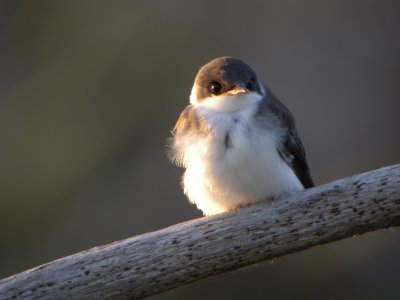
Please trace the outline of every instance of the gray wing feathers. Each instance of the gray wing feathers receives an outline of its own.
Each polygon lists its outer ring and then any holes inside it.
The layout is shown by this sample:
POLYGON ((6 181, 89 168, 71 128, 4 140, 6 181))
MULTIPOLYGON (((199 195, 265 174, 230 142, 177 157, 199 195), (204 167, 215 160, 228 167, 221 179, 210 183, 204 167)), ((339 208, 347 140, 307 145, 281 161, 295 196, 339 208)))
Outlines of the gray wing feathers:
POLYGON ((271 91, 265 86, 264 87, 266 93, 264 100, 259 110, 265 109, 268 110, 268 113, 276 117, 276 122, 287 129, 287 133, 284 138, 281 147, 278 151, 283 160, 291 167, 305 188, 309 188, 314 186, 306 159, 305 151, 296 129, 294 119, 292 115, 285 105, 281 103, 271 91))

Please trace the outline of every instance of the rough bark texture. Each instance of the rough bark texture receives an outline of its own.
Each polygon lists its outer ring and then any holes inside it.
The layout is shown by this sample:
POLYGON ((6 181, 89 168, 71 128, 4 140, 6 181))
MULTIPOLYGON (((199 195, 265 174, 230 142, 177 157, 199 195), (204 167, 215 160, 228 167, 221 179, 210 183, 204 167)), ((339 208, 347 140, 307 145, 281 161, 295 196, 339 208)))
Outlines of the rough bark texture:
POLYGON ((179 224, 154 232, 119 241, 112 244, 98 247, 60 259, 7 278, 0 281, 0 299, 138 299, 165 291, 206 277, 309 248, 355 235, 400 224, 400 164, 339 180, 319 187, 304 191, 281 200, 254 206, 232 213, 228 213, 202 218, 179 224))

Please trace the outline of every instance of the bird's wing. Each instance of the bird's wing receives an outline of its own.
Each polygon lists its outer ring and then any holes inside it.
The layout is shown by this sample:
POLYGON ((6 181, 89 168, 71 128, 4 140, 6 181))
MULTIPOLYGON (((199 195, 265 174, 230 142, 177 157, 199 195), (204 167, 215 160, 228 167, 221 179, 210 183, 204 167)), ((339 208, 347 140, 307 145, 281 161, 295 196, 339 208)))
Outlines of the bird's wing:
POLYGON ((279 151, 280 156, 284 159, 287 164, 292 168, 299 179, 305 188, 309 188, 314 186, 306 159, 305 155, 305 151, 296 131, 294 130, 287 135, 282 147, 279 151))
POLYGON ((197 134, 203 134, 208 132, 209 128, 205 124, 198 116, 195 111, 193 105, 188 105, 182 112, 172 132, 173 136, 180 135, 190 134, 194 132, 197 134))
POLYGON ((200 119, 197 115, 192 105, 188 105, 182 112, 174 128, 171 132, 172 136, 167 140, 167 155, 170 160, 174 163, 180 166, 184 166, 183 154, 184 152, 183 150, 192 142, 194 134, 198 135, 205 134, 210 130, 200 119))
POLYGON ((271 113, 276 116, 281 125, 287 128, 287 133, 283 140, 281 147, 278 151, 283 160, 290 166, 305 188, 309 188, 314 186, 306 159, 305 151, 296 129, 294 118, 286 106, 277 99, 275 95, 266 88, 267 93, 266 93, 264 101, 264 109, 267 109, 271 113))

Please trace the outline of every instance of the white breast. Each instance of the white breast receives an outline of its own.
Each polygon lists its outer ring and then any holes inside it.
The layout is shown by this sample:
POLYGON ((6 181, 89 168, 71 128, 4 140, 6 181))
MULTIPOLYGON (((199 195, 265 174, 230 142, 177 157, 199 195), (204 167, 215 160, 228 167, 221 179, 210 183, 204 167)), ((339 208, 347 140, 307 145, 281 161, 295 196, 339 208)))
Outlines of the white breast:
POLYGON ((208 123, 211 128, 210 134, 203 136, 188 135, 180 138, 188 140, 178 142, 184 146, 183 152, 183 164, 187 167, 183 179, 184 190, 188 197, 205 215, 209 215, 235 209, 279 196, 287 192, 304 189, 302 185, 292 170, 280 157, 277 148, 280 142, 281 134, 278 129, 274 131, 268 131, 254 123, 254 114, 261 97, 255 94, 230 96, 208 99, 196 105, 196 112, 201 119, 208 123))

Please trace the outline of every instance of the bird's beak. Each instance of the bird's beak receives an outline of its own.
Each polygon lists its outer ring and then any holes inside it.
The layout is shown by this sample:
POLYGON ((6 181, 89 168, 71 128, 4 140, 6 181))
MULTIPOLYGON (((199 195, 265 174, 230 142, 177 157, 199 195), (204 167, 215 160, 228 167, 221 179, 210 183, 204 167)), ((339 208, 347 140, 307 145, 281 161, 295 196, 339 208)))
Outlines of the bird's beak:
POLYGON ((226 92, 227 95, 234 95, 243 94, 248 92, 248 90, 242 87, 235 87, 235 88, 226 92))

